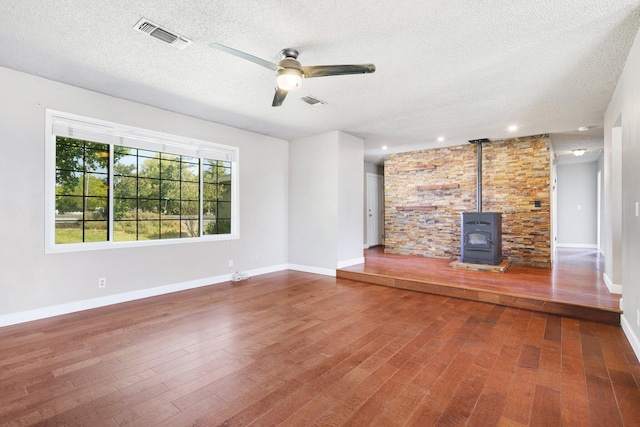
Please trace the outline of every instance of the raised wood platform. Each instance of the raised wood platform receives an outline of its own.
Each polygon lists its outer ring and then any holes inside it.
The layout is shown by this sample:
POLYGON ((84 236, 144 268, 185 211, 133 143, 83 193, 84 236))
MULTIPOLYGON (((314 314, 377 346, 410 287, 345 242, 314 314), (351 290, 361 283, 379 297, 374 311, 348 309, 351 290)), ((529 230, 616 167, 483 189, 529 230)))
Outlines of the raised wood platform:
POLYGON ((369 283, 441 295, 539 311, 612 324, 619 324, 621 311, 619 303, 620 295, 610 294, 602 279, 602 259, 596 251, 588 250, 563 249, 558 251, 553 269, 545 269, 513 265, 502 274, 480 271, 472 271, 450 268, 451 260, 402 255, 385 254, 381 247, 365 250, 365 263, 337 270, 337 277, 369 283))

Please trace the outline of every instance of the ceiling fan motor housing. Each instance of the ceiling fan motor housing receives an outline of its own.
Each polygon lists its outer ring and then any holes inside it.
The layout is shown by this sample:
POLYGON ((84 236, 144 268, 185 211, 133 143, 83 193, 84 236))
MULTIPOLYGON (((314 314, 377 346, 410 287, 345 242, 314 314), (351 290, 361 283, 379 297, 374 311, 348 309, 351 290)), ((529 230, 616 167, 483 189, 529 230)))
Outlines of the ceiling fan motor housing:
POLYGON ((294 58, 286 57, 280 61, 278 65, 283 68, 294 69, 300 70, 300 72, 302 68, 301 63, 294 58))
POLYGON ((281 50, 280 54, 281 54, 283 58, 290 58, 297 59, 297 58, 299 54, 298 50, 297 50, 293 48, 286 48, 281 50))

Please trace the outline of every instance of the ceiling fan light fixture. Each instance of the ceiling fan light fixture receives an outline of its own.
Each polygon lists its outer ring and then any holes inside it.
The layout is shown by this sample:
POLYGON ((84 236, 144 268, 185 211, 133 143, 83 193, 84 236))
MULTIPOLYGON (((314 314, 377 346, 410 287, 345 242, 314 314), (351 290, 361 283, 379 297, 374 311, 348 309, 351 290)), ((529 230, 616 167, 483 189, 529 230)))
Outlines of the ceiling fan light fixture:
POLYGON ((302 74, 301 70, 290 68, 284 68, 277 71, 277 86, 281 89, 286 91, 290 91, 295 90, 300 88, 302 84, 302 74))
MULTIPOLYGON (((280 52, 283 58, 276 64, 235 49, 216 43, 210 43, 209 46, 213 48, 227 53, 256 64, 268 69, 275 71, 277 80, 274 97, 272 103, 272 107, 276 107, 281 106, 289 91, 299 89, 302 84, 302 79, 330 76, 335 76, 353 74, 363 74, 374 73, 376 69, 374 64, 329 65, 311 66, 302 67, 301 63, 297 60, 299 53, 295 48, 285 48, 280 52)), ((302 99, 309 104, 314 105, 324 104, 324 102, 316 102, 309 100, 302 99)))

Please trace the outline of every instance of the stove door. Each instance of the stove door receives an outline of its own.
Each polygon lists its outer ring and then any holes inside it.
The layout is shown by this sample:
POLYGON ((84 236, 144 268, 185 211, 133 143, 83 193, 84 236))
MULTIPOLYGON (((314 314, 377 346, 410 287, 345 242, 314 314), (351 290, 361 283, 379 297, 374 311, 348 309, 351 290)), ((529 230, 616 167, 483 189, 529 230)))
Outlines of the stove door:
POLYGON ((472 231, 464 233, 464 245, 465 249, 470 250, 490 250, 492 243, 490 239, 491 237, 491 233, 483 231, 477 230, 472 231))

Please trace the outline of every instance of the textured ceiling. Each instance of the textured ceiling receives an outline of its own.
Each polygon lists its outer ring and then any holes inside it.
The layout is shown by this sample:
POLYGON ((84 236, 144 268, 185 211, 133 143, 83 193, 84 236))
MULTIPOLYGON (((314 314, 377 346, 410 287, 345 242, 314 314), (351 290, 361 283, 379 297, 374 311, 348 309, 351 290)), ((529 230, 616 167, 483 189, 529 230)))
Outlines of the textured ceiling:
MULTIPOLYGON (((603 116, 640 23, 639 0, 568 0, 452 1, 416 0, 396 2, 377 0, 263 1, 145 0, 78 1, 74 0, 0 0, 0 66, 244 129, 289 140, 339 130, 365 139, 365 159, 378 162, 385 153, 461 144, 475 138, 498 138, 573 131, 582 125, 602 129, 603 116), (374 63, 378 69, 374 74, 306 79, 301 90, 290 92, 282 107, 270 107, 276 79, 272 71, 208 47, 211 42, 221 43, 276 63, 283 47, 298 48, 302 65, 374 63), (131 29, 142 16, 191 39, 195 43, 181 51, 131 29), (311 94, 328 104, 312 107, 298 99, 311 94), (512 123, 519 127, 514 133, 506 129, 512 123)), ((557 151, 576 143, 571 137, 552 138, 557 151)))

